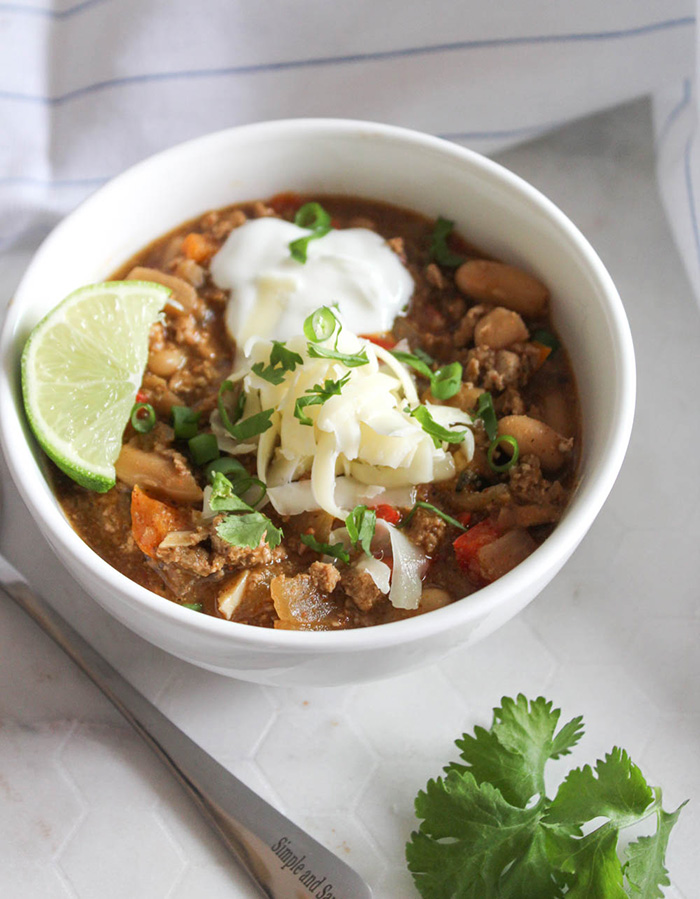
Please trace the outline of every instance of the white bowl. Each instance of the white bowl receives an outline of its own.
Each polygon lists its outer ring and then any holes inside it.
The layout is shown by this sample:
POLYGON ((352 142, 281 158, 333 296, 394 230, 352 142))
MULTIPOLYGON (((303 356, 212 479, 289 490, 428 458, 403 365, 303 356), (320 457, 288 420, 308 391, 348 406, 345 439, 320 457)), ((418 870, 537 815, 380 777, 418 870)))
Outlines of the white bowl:
POLYGON ((458 645, 477 642, 513 617, 552 579, 587 532, 608 494, 619 471, 630 436, 635 398, 635 364, 629 327, 615 286, 592 247, 563 213, 535 189, 496 163, 448 142, 400 128, 345 120, 288 120, 234 128, 185 143, 138 164, 100 189, 62 222, 43 243, 29 267, 8 311, 1 338, 0 433, 9 467, 26 504, 59 558, 94 599, 126 626, 163 649, 204 668, 248 680, 281 685, 333 685, 387 676, 436 660, 458 645), (567 510, 551 536, 530 557, 505 576, 471 596, 423 616, 370 628, 338 632, 290 632, 251 627, 193 613, 146 590, 109 566, 82 541, 68 523, 45 478, 43 459, 24 419, 19 381, 19 360, 23 342, 36 322, 75 287, 102 280, 153 239, 207 210, 250 199, 265 198, 286 189, 306 193, 341 193, 379 199, 435 216, 451 217, 467 240, 505 261, 525 266, 550 286, 554 321, 570 353, 579 388, 583 420, 583 442, 579 484, 567 510))

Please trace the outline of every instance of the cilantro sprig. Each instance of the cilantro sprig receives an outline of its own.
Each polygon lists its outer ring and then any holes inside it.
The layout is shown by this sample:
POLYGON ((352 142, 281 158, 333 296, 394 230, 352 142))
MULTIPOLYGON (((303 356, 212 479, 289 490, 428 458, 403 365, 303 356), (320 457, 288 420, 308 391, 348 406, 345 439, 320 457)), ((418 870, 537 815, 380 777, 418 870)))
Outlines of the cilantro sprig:
POLYGON ((315 384, 313 387, 306 390, 307 396, 300 397, 295 401, 294 416, 300 421, 302 425, 312 426, 313 422, 311 418, 305 414, 304 409, 310 405, 320 405, 324 403, 333 396, 340 395, 343 387, 351 377, 349 372, 338 380, 328 379, 322 384, 315 384))
POLYGON ((576 717, 558 729, 560 711, 542 697, 529 701, 521 694, 515 699, 505 697, 495 710, 491 730, 476 726, 473 736, 465 734, 457 742, 462 760, 446 766, 445 776, 429 782, 416 798, 416 812, 422 823, 406 846, 408 865, 420 894, 427 899, 530 899, 599 899, 661 899, 661 887, 670 884, 664 858, 670 833, 683 807, 670 814, 662 809, 661 789, 651 787, 625 751, 616 747, 594 766, 572 769, 551 800, 546 794, 544 771, 547 762, 569 754, 583 734, 582 717, 576 717), (654 816, 657 822, 653 835, 639 837, 626 848, 624 862, 618 857, 619 830, 654 816), (601 817, 605 823, 592 827, 601 817))
POLYGON ((460 443, 465 440, 466 430, 457 431, 451 430, 442 426, 437 423, 426 406, 419 405, 414 408, 405 407, 404 411, 417 420, 423 429, 432 439, 436 448, 439 447, 441 442, 456 443, 460 443))
POLYGON ((269 546, 273 549, 279 545, 283 536, 282 530, 273 525, 268 517, 254 509, 240 497, 236 491, 238 485, 220 472, 214 471, 212 479, 212 489, 209 502, 212 511, 234 513, 228 514, 216 526, 216 532, 221 539, 234 546, 256 548, 264 537, 269 546))
POLYGON ((300 537, 301 542, 318 553, 334 557, 346 563, 349 563, 350 557, 348 552, 344 547, 342 543, 335 543, 331 544, 318 541, 312 534, 302 534, 300 537))
POLYGON ((264 366, 263 362, 254 363, 251 370, 260 377, 275 385, 281 384, 288 372, 293 372, 297 365, 303 364, 303 359, 299 354, 286 348, 286 343, 273 340, 268 365, 264 366))
POLYGON ((454 228, 454 222, 440 216, 435 223, 431 238, 429 249, 429 253, 430 259, 446 267, 456 267, 460 265, 464 262, 466 257, 452 251, 448 245, 448 240, 454 228))
POLYGON ((360 545, 366 555, 371 556, 371 543, 375 533, 376 527, 376 511, 370 509, 365 505, 357 505, 346 519, 345 523, 351 542, 355 545, 360 545))
POLYGON ((429 365, 434 361, 426 354, 418 355, 418 349, 414 353, 392 350, 392 355, 399 361, 412 368, 430 381, 431 394, 438 400, 446 400, 454 396, 461 389, 463 368, 460 362, 454 362, 433 371, 429 365))

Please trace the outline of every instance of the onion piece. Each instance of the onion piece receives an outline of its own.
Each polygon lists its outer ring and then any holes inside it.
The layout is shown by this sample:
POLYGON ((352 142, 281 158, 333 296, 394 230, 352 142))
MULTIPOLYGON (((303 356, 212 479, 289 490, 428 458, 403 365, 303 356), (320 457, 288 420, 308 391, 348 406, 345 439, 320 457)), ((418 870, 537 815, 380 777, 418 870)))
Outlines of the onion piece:
POLYGON ((381 593, 386 594, 390 592, 391 572, 391 568, 385 563, 373 557, 364 556, 358 560, 355 566, 357 570, 366 571, 370 576, 381 593))
POLYGON ((390 601, 395 608, 413 610, 419 608, 422 588, 422 578, 427 565, 427 557, 396 527, 379 518, 377 522, 377 529, 383 528, 387 529, 391 542, 393 561, 391 584, 389 595, 390 601))

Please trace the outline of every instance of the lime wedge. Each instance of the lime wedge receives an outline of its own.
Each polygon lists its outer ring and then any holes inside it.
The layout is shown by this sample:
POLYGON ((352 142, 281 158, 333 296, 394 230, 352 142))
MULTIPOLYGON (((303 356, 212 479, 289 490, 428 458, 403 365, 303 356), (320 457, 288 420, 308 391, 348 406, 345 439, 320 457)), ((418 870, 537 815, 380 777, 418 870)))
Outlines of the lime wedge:
POLYGON ((109 490, 116 482, 114 463, 120 451, 122 439, 147 362, 149 331, 170 295, 170 289, 156 283, 141 281, 115 281, 86 286, 72 293, 47 315, 32 331, 22 354, 22 386, 26 413, 33 432, 45 452, 63 471, 82 486, 100 492, 109 490))

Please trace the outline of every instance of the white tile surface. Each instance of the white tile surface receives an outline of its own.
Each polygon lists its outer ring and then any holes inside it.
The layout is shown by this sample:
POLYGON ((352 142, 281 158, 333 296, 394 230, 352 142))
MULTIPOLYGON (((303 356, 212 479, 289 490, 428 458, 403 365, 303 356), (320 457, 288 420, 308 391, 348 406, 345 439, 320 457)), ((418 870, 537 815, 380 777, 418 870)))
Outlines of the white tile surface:
MULTIPOLYGON (((172 659, 122 629, 75 588, 43 542, 3 472, 1 547, 99 649, 172 719, 217 758, 367 877, 378 899, 410 899, 416 895, 403 865, 403 846, 414 824, 412 805, 416 791, 454 755, 452 740, 476 723, 489 724, 489 712, 503 694, 548 695, 567 715, 584 714, 588 733, 572 758, 580 764, 620 743, 674 804, 691 797, 670 846, 669 863, 674 884, 667 896, 689 899, 698 895, 695 859, 700 833, 699 803, 700 701, 697 686, 700 669, 700 557, 698 553, 700 484, 694 460, 700 440, 695 387, 700 381, 700 320, 657 197, 647 104, 641 103, 597 117, 501 156, 503 162, 544 190, 587 234, 616 279, 631 321, 640 371, 638 413, 628 458, 610 500, 577 553, 546 591, 517 619, 473 650, 456 653, 438 665, 385 682, 339 689, 283 691, 225 680, 172 659)), ((106 702, 49 641, 15 608, 0 602, 0 895, 27 899, 187 899, 255 896, 173 781, 106 702)), ((8 296, 28 259, 29 247, 3 259, 0 283, 8 296)))

